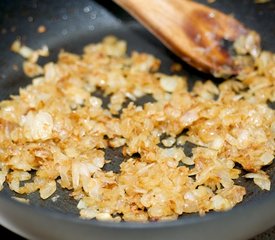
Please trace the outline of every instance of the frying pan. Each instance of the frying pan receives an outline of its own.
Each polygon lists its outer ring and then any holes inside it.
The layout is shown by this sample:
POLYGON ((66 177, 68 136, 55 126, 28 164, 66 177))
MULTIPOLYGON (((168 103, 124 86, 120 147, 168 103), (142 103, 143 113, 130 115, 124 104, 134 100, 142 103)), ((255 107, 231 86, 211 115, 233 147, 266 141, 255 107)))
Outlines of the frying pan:
MULTIPOLYGON (((0 193, 0 223, 5 227, 28 239, 118 239, 122 240, 129 239, 157 240, 168 239, 247 239, 275 225, 275 163, 264 169, 271 177, 272 186, 270 192, 262 191, 250 181, 241 178, 237 183, 246 187, 247 193, 244 201, 228 212, 211 212, 202 217, 195 214, 182 215, 177 221, 165 222, 135 223, 129 222, 113 223, 79 219, 75 201, 70 197, 68 191, 58 189, 55 195, 59 196, 55 202, 51 200, 42 201, 36 192, 25 197, 30 199, 30 205, 20 203, 10 198, 17 195, 9 190, 6 186, 0 193)), ((17 94, 19 88, 30 83, 30 79, 24 76, 21 70, 22 58, 10 52, 9 48, 12 42, 18 37, 27 45, 34 49, 38 48, 45 44, 50 48, 51 57, 41 60, 40 64, 56 59, 57 54, 60 49, 80 53, 85 44, 99 41, 106 35, 113 34, 128 41, 129 52, 134 49, 154 54, 162 60, 161 72, 169 73, 169 68, 172 63, 181 61, 176 57, 139 24, 126 13, 110 1, 72 0, 46 0, 42 1, 34 0, 0 0, 0 100, 8 98, 12 94, 17 94), (43 24, 48 30, 44 33, 37 33, 37 27, 43 24), (18 70, 15 66, 19 66, 18 70)), ((227 13, 232 13, 247 26, 261 33, 263 47, 268 50, 275 51, 275 31, 274 27, 275 17, 275 0, 265 4, 255 4, 253 0, 219 0, 210 5, 227 13)), ((210 77, 199 72, 183 63, 183 73, 189 77, 191 84, 198 79, 206 79, 210 77)), ((113 159, 114 164, 107 166, 112 170, 120 167, 114 163, 122 161, 121 152, 109 149, 106 154, 106 158, 113 159)), ((184 150, 188 152, 192 146, 185 146, 184 150)), ((143 99, 141 103, 148 100, 143 99)))

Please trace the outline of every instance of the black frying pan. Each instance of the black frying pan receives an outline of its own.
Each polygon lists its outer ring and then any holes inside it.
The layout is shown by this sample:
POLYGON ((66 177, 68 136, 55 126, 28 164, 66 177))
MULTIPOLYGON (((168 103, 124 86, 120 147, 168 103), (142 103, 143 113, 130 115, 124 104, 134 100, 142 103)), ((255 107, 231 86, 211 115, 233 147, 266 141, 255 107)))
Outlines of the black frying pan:
MULTIPOLYGON (((0 223, 7 228, 29 239, 133 239, 153 240, 172 239, 247 239, 275 225, 275 163, 265 169, 271 176, 272 182, 272 188, 270 192, 259 191, 259 188, 249 181, 241 178, 240 183, 248 188, 248 193, 244 201, 233 209, 224 213, 209 212, 204 218, 195 214, 182 216, 178 220, 170 222, 133 223, 129 222, 114 223, 82 220, 78 218, 78 211, 76 207, 76 202, 69 197, 69 192, 59 189, 57 193, 61 197, 55 202, 50 200, 42 201, 36 192, 26 197, 31 200, 31 205, 25 205, 12 200, 10 196, 17 196, 6 187, 0 194, 0 223)), ((40 0, 0 0, 0 99, 6 99, 11 94, 17 94, 19 87, 30 83, 30 79, 24 76, 21 70, 15 71, 13 65, 21 66, 22 58, 9 51, 11 43, 19 36, 26 45, 35 49, 46 43, 52 52, 50 57, 40 62, 42 64, 51 60, 55 60, 57 52, 62 48, 69 51, 80 53, 85 44, 98 41, 107 34, 114 34, 128 41, 130 50, 144 51, 154 54, 162 60, 162 71, 169 73, 169 68, 172 62, 180 61, 140 25, 122 10, 110 1, 72 0, 40 0), (47 30, 44 34, 37 34, 38 25, 45 25, 47 30)), ((254 0, 217 0, 212 6, 228 13, 232 13, 247 26, 259 32, 262 37, 263 47, 268 50, 275 51, 275 0, 265 4, 254 4, 254 0)), ((197 79, 205 79, 210 78, 185 64, 183 73, 189 76, 191 85, 197 79)), ((106 156, 116 162, 122 160, 119 151, 108 150, 106 156)), ((115 163, 108 168, 120 168, 115 163)), ((185 151, 190 151, 190 146, 186 146, 185 151)))

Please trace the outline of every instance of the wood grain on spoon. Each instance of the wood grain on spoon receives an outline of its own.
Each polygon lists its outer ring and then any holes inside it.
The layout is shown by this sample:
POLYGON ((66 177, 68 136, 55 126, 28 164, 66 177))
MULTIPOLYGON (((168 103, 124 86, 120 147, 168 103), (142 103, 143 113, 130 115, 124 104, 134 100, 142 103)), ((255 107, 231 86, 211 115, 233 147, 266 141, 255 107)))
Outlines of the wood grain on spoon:
POLYGON ((171 50, 185 61, 202 71, 209 72, 216 75, 236 74, 238 70, 233 61, 232 57, 223 45, 223 40, 232 41, 236 40, 240 36, 246 34, 248 31, 242 24, 231 16, 227 15, 216 10, 195 2, 184 0, 113 0, 139 21, 171 50))

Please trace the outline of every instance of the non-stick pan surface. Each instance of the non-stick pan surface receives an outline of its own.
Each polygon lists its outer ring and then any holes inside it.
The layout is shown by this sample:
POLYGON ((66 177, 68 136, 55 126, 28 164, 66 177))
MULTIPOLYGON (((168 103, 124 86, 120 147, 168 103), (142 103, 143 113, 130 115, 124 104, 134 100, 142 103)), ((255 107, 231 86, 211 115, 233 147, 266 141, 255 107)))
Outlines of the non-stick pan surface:
MULTIPOLYGON (((76 202, 69 197, 69 192, 59 189, 55 195, 60 195, 56 202, 51 200, 41 201, 37 193, 26 196, 31 202, 30 206, 15 202, 10 196, 17 196, 6 188, 0 193, 0 223, 6 227, 29 239, 153 239, 247 239, 275 225, 275 163, 265 169, 270 175, 272 179, 272 188, 270 192, 261 191, 250 181, 240 179, 240 184, 246 186, 248 193, 244 201, 229 212, 223 213, 216 213, 212 212, 201 218, 195 214, 181 216, 178 221, 142 224, 132 223, 110 223, 79 220, 76 202)), ((56 59, 57 54, 60 49, 80 53, 84 44, 99 41, 106 35, 113 34, 128 41, 130 53, 133 49, 154 54, 162 60, 161 71, 168 73, 171 64, 175 61, 180 61, 138 23, 122 10, 110 1, 68 0, 45 0, 41 1, 29 0, 1 0, 0 5, 0 100, 8 98, 10 94, 17 94, 19 87, 27 85, 30 81, 21 71, 22 58, 10 52, 10 45, 16 38, 20 37, 24 43, 34 49, 46 44, 50 49, 51 54, 49 58, 41 60, 41 64, 56 59), (37 28, 42 24, 48 30, 44 33, 38 33, 37 28)), ((275 17, 275 0, 265 4, 255 4, 253 0, 217 0, 212 6, 217 8, 227 13, 232 13, 247 26, 259 32, 262 37, 263 47, 268 50, 275 51, 275 31, 274 27, 275 17)), ((190 85, 198 79, 205 79, 210 78, 185 64, 183 74, 190 77, 190 85)), ((107 150, 106 155, 108 159, 114 159, 113 163, 123 161, 120 151, 107 150)), ((105 167, 106 171, 119 168, 118 164, 111 164, 105 167)), ((192 146, 186 146, 184 151, 188 152, 192 146)), ((140 105, 149 99, 140 99, 140 105)), ((207 3, 202 0, 198 2, 207 3)))

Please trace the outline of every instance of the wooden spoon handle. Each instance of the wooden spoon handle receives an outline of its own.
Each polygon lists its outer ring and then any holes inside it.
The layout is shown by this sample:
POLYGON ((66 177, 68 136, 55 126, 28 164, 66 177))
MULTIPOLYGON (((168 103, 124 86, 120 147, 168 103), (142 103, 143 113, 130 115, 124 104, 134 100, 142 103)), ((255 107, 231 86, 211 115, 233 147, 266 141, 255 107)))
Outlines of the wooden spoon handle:
POLYGON ((113 0, 144 25, 149 30, 171 50, 180 57, 187 62, 200 70, 213 73, 223 71, 231 73, 235 71, 231 57, 222 44, 222 40, 233 41, 241 35, 247 33, 247 29, 242 24, 232 17, 224 14, 216 10, 195 2, 186 0, 113 0))

